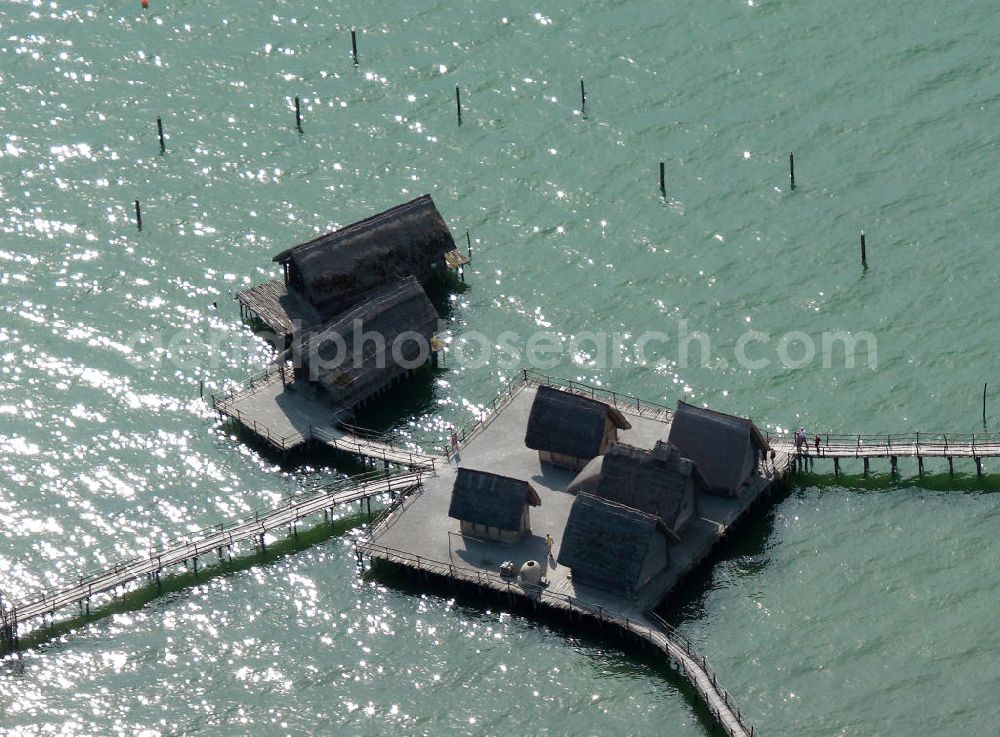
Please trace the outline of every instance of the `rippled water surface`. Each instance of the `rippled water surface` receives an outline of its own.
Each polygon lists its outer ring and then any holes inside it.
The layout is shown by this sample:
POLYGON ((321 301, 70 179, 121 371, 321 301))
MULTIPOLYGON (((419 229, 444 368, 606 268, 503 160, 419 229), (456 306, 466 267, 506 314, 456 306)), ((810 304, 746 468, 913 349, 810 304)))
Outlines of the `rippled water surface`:
MULTIPOLYGON (((240 324, 232 293, 275 274, 269 257, 287 246, 429 191, 458 239, 472 232, 476 261, 447 307, 452 352, 483 350, 472 334, 554 332, 568 353, 550 371, 672 404, 679 396, 752 416, 767 429, 981 431, 981 386, 996 379, 998 158, 1000 12, 994 4, 784 1, 415 3, 167 2, 75 3, 7 0, 0 9, 0 589, 14 597, 62 581, 185 532, 245 513, 340 472, 326 467, 283 466, 226 436, 200 398, 264 368, 271 353, 240 324), (780 337, 799 330, 819 345, 823 331, 869 331, 877 343, 877 364, 817 358, 796 369, 780 363, 780 337), (673 336, 655 360, 604 361, 594 344, 572 344, 585 331, 621 333, 626 344, 650 329, 673 336), (683 363, 676 338, 686 330, 708 335, 712 354, 683 363), (739 338, 751 329, 771 337, 747 351, 768 364, 751 371, 736 362, 739 338), (859 230, 866 231, 870 270, 860 269, 859 230), (358 28, 360 66, 350 62, 350 28, 358 28), (455 125, 454 86, 462 87, 463 126, 455 125), (795 151, 797 190, 788 188, 788 152, 795 151), (167 154, 158 152, 156 116, 167 129, 167 154), (295 131, 293 99, 302 99, 303 133, 295 131), (666 162, 666 199, 657 191, 659 161, 666 162), (144 230, 135 229, 132 201, 142 202, 144 230), (579 78, 588 86, 585 115, 580 109, 579 78)), ((10 734, 236 735, 395 734, 705 735, 708 724, 677 680, 651 662, 507 614, 356 577, 351 545, 361 519, 348 520, 264 561, 242 558, 220 575, 186 582, 55 633, 0 668, 0 730, 10 734)), ((930 462, 931 476, 896 481, 812 477, 782 496, 685 588, 670 614, 702 647, 762 733, 818 736, 989 733, 998 718, 997 564, 995 477, 949 479, 930 462)), ((517 362, 493 355, 424 380, 384 419, 429 448, 475 414, 517 362)))

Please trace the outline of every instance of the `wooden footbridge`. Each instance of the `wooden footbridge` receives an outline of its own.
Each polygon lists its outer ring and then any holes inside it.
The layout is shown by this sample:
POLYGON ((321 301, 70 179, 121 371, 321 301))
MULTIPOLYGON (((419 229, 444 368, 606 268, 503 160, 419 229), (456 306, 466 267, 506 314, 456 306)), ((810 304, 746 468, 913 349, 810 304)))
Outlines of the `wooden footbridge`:
POLYGON ((785 437, 768 436, 768 441, 775 450, 789 454, 800 468, 817 459, 829 459, 833 461, 835 474, 840 474, 840 461, 846 459, 862 459, 866 474, 870 469, 870 459, 888 457, 893 474, 898 470, 898 458, 917 458, 919 473, 924 473, 924 458, 947 458, 950 472, 954 474, 954 462, 956 458, 973 460, 978 474, 982 474, 982 458, 1000 457, 1000 434, 988 433, 953 434, 916 432, 908 434, 882 435, 861 434, 853 435, 820 435, 820 445, 815 445, 815 436, 807 438, 807 442, 801 449, 785 437))
POLYGON ((40 592, 17 601, 0 601, 0 648, 7 650, 18 645, 20 626, 68 607, 78 606, 81 613, 89 610, 91 597, 115 591, 141 579, 155 580, 159 586, 161 573, 169 567, 191 562, 197 573, 198 558, 214 552, 221 558, 225 549, 231 553, 233 545, 248 541, 264 549, 266 534, 288 528, 294 536, 298 522, 309 516, 326 513, 338 507, 355 502, 367 503, 370 515, 372 498, 388 495, 394 500, 400 499, 420 486, 421 472, 391 476, 374 473, 348 479, 289 497, 279 506, 230 523, 216 525, 156 548, 138 557, 116 563, 110 568, 80 575, 77 580, 55 589, 40 592))

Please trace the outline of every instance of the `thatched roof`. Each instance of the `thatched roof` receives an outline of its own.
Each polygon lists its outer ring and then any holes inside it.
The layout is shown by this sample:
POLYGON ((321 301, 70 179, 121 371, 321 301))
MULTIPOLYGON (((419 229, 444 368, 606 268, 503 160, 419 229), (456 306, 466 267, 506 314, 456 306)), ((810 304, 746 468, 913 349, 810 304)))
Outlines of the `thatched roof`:
POLYGON ((613 423, 620 429, 630 429, 631 425, 618 410, 598 400, 563 391, 547 386, 539 386, 530 413, 524 442, 528 448, 558 453, 580 458, 592 458, 601 452, 600 446, 604 433, 606 419, 610 417, 613 423))
POLYGON ((656 517, 626 506, 588 494, 579 494, 572 506, 560 546, 558 563, 572 568, 574 581, 596 586, 625 595, 631 595, 642 582, 640 578, 652 538, 658 535, 665 536, 667 531, 656 517))
POLYGON ((694 483, 696 489, 703 489, 707 486, 693 462, 682 457, 677 449, 659 441, 653 451, 647 451, 622 443, 613 443, 604 455, 594 459, 585 466, 567 488, 568 492, 578 494, 587 493, 634 508, 658 518, 673 530, 690 484, 694 483))
POLYGON ((354 308, 299 338, 292 350, 292 361, 308 370, 309 378, 322 386, 338 406, 352 408, 413 366, 400 366, 393 354, 393 345, 399 341, 396 352, 402 362, 415 362, 424 350, 429 351, 431 339, 437 328, 438 314, 415 278, 408 277, 376 293, 354 308))
POLYGON ((711 487, 721 489, 737 489, 745 482, 744 460, 749 449, 754 453, 769 449, 767 441, 750 420, 695 406, 679 401, 670 429, 669 442, 677 448, 683 457, 692 459, 707 482, 711 487))
POLYGON ((447 269, 445 254, 455 249, 455 243, 446 224, 428 194, 416 199, 284 251, 274 257, 274 261, 289 265, 291 285, 303 291, 313 305, 328 315, 354 304, 367 292, 406 275, 413 275, 423 282, 434 271, 447 269))
POLYGON ((506 530, 519 531, 525 505, 539 506, 541 501, 536 491, 528 482, 487 472, 463 468, 459 468, 454 482, 448 517, 506 530))

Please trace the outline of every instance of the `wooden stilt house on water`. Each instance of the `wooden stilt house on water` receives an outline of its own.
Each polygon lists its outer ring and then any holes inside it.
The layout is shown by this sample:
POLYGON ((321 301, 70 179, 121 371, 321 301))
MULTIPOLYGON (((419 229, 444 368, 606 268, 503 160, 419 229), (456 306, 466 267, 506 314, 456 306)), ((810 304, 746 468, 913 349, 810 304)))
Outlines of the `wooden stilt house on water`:
POLYGON ((530 411, 525 438, 525 443, 528 448, 539 451, 539 461, 579 471, 593 458, 604 453, 609 444, 616 441, 618 429, 630 429, 631 425, 620 411, 600 401, 547 386, 539 386, 530 411))
POLYGON ((570 568, 574 583, 596 587, 627 598, 634 598, 642 587, 668 568, 667 530, 657 517, 606 499, 587 494, 578 494, 570 511, 560 547, 558 562, 570 568))
POLYGON ((257 318, 279 337, 284 337, 288 346, 292 334, 312 327, 359 303, 371 293, 406 276, 415 276, 422 284, 469 263, 469 259, 458 251, 447 225, 428 194, 411 201, 279 253, 272 259, 283 267, 283 279, 259 285, 236 295, 244 315, 257 318))
POLYGON ((671 426, 668 441, 679 450, 682 456, 695 462, 711 493, 732 497, 737 495, 742 487, 758 469, 762 454, 770 449, 767 440, 750 420, 695 406, 679 401, 671 426))
POLYGON ((530 522, 530 506, 540 506, 541 501, 537 492, 528 482, 491 473, 464 468, 459 468, 454 482, 448 516, 459 520, 462 534, 510 543, 516 542, 531 533, 530 522))
POLYGON ((432 340, 437 328, 438 315, 418 281, 412 275, 376 292, 359 304, 316 329, 298 337, 291 350, 279 357, 279 361, 292 360, 297 379, 304 379, 319 386, 338 409, 354 412, 367 402, 424 364, 430 356, 432 340))
POLYGON ((697 495, 709 487, 693 462, 682 457, 676 448, 660 441, 653 450, 648 451, 621 443, 611 444, 605 454, 590 461, 566 489, 573 494, 591 494, 641 511, 656 517, 677 537, 697 510, 697 495))

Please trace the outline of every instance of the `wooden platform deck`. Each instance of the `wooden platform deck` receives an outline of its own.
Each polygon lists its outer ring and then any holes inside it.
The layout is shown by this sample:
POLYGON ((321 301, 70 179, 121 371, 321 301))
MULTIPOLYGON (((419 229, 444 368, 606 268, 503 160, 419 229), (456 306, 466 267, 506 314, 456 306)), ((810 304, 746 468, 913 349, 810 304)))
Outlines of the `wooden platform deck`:
MULTIPOLYGON (((357 545, 359 552, 379 565, 385 563, 422 574, 431 574, 504 595, 527 599, 535 609, 553 608, 618 626, 652 643, 682 668, 728 735, 749 735, 751 730, 736 707, 707 670, 707 665, 689 650, 690 645, 652 619, 648 612, 663 600, 686 573, 693 569, 785 472, 791 460, 786 453, 777 454, 775 467, 769 465, 732 499, 702 494, 697 517, 669 547, 670 567, 641 590, 633 600, 626 600, 597 588, 576 584, 567 568, 556 563, 561 535, 575 497, 564 490, 576 474, 540 463, 537 452, 526 448, 523 441, 527 420, 538 385, 549 382, 548 377, 527 373, 504 387, 479 420, 459 432, 456 444, 448 449, 447 461, 401 504, 389 510, 373 526, 368 537, 357 545), (459 522, 448 517, 451 490, 458 467, 474 468, 528 481, 537 489, 542 504, 531 511, 532 534, 513 545, 461 535, 459 522), (518 567, 527 560, 537 560, 542 567, 545 587, 525 586, 499 575, 499 563, 510 560, 518 567), (544 537, 548 532, 556 539, 555 558, 548 558, 544 537)), ((607 400, 628 415, 633 429, 619 433, 621 441, 647 449, 668 435, 672 414, 667 409, 626 396, 575 385, 568 389, 607 400)))
POLYGON ((240 303, 241 315, 244 319, 248 317, 258 319, 278 336, 287 336, 319 323, 320 316, 313 307, 294 293, 289 293, 283 280, 273 280, 252 287, 246 290, 236 293, 235 298, 240 303))
POLYGON ((306 444, 322 444, 340 452, 358 457, 414 469, 432 469, 444 459, 401 444, 390 436, 360 430, 347 430, 340 423, 341 414, 331 408, 325 398, 307 382, 295 380, 291 370, 285 367, 274 367, 266 372, 251 379, 245 387, 228 395, 211 397, 213 409, 222 417, 235 421, 279 451, 287 452, 306 444))
POLYGON ((81 575, 78 579, 64 586, 25 597, 17 601, 4 601, 0 607, 0 646, 7 648, 15 644, 24 633, 22 628, 33 621, 68 607, 77 606, 89 609, 90 598, 110 592, 143 578, 159 579, 161 572, 172 566, 192 561, 196 572, 198 558, 209 553, 218 552, 245 541, 250 541, 263 547, 265 534, 288 527, 294 532, 296 524, 303 519, 351 503, 388 495, 395 499, 401 498, 421 485, 421 472, 393 476, 371 474, 337 483, 288 498, 279 507, 258 512, 239 520, 214 526, 154 549, 145 554, 129 560, 119 562, 106 569, 81 575))

